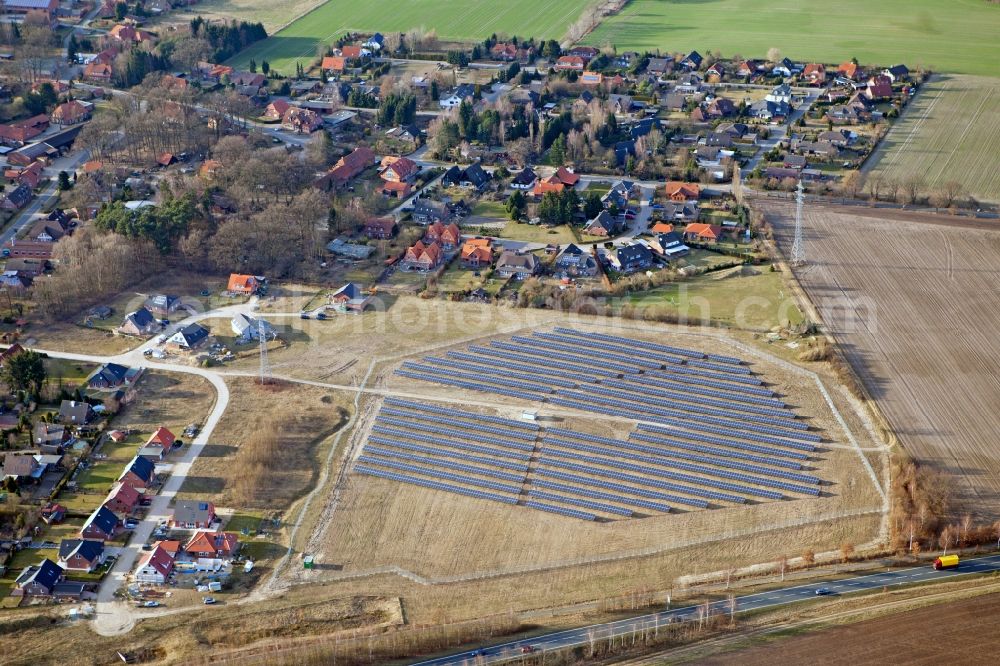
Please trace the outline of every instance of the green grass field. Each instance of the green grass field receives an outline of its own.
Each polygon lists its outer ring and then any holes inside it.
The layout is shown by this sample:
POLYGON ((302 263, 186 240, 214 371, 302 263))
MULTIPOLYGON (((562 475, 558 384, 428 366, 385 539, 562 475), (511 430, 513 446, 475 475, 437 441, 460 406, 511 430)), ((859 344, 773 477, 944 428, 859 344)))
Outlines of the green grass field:
POLYGON ((296 60, 307 66, 317 55, 317 47, 330 43, 343 33, 353 31, 391 33, 423 27, 436 30, 439 39, 449 41, 468 41, 484 39, 494 33, 560 39, 570 24, 578 19, 589 0, 549 0, 543 3, 532 0, 512 0, 502 3, 479 0, 456 3, 449 0, 413 0, 388 6, 373 2, 357 2, 350 0, 329 0, 264 41, 237 55, 229 64, 243 68, 252 57, 259 63, 266 59, 273 69, 283 73, 294 73, 296 60))
POLYGON ((840 62, 855 57, 862 63, 892 64, 898 62, 948 72, 1000 76, 998 49, 1000 30, 1000 6, 981 0, 877 0, 844 0, 835 4, 816 0, 632 0, 619 15, 609 18, 585 39, 596 46, 611 42, 620 50, 657 50, 675 52, 718 50, 725 56, 764 57, 773 46, 792 59, 840 62))
POLYGON ((1000 80, 965 76, 945 76, 926 85, 886 136, 872 165, 875 173, 902 181, 915 177, 922 179, 928 192, 950 181, 961 182, 968 192, 981 200, 1000 202, 1000 80))

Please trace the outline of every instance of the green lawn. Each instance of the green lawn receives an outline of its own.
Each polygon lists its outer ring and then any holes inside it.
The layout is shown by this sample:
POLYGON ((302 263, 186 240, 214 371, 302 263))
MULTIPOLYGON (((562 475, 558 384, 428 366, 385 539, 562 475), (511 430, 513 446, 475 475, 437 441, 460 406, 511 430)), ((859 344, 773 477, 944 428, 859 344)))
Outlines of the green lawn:
POLYGON ((483 276, 476 277, 475 271, 465 268, 459 261, 455 261, 449 268, 438 280, 438 286, 441 291, 446 292, 459 292, 469 290, 473 290, 481 286, 483 282, 483 276))
POLYGON ((691 324, 707 321, 720 323, 730 327, 753 330, 766 330, 778 325, 799 324, 803 318, 784 284, 780 272, 771 272, 767 265, 753 268, 759 274, 748 276, 734 276, 722 278, 715 274, 710 274, 631 295, 628 300, 632 305, 684 317, 691 324))
POLYGON ((1000 76, 1000 60, 997 49, 1000 32, 1000 6, 981 0, 954 0, 944 3, 937 0, 845 0, 835 4, 813 0, 778 2, 771 0, 632 0, 621 13, 606 20, 585 39, 592 45, 615 44, 618 51, 647 49, 677 52, 719 50, 726 56, 764 57, 771 47, 780 49, 783 57, 838 63, 854 57, 861 62, 888 65, 898 62, 947 72, 1000 76))
POLYGON ((474 207, 471 214, 473 216, 493 218, 504 220, 509 218, 503 202, 480 200, 474 207))
POLYGON ((578 19, 589 0, 550 0, 546 2, 531 0, 514 0, 500 4, 486 0, 471 0, 457 4, 451 0, 411 0, 388 7, 378 2, 357 2, 353 0, 330 0, 270 37, 235 56, 228 64, 244 68, 252 57, 259 63, 266 59, 273 70, 288 74, 294 73, 296 61, 306 67, 317 55, 317 47, 334 41, 346 31, 404 32, 421 26, 435 30, 440 40, 479 41, 494 33, 560 39, 569 25, 578 19))
POLYGON ((497 235, 501 238, 530 242, 563 244, 578 241, 572 230, 568 225, 560 225, 551 229, 543 226, 512 222, 507 223, 497 235))
POLYGON ((77 477, 78 488, 93 492, 104 493, 108 492, 121 473, 122 463, 116 460, 104 460, 96 463, 79 473, 77 477))

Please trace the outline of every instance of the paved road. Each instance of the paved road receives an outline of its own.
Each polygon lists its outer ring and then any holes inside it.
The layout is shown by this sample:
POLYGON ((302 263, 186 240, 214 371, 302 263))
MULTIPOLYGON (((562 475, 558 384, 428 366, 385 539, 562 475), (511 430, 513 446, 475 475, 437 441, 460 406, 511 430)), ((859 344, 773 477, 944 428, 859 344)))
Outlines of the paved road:
POLYGON ((0 246, 5 244, 14 237, 21 229, 32 224, 37 214, 41 213, 43 209, 57 197, 58 173, 62 170, 72 174, 79 165, 86 161, 89 151, 80 151, 58 159, 43 171, 50 181, 46 187, 23 209, 17 213, 10 225, 0 233, 0 246))
MULTIPOLYGON (((586 645, 592 642, 654 629, 674 622, 697 621, 699 609, 696 605, 611 622, 571 629, 419 662, 414 666, 476 665, 503 662, 520 656, 522 649, 529 646, 538 651, 552 650, 586 645)), ((736 613, 790 604, 817 598, 816 590, 827 587, 835 595, 878 590, 886 587, 937 581, 963 575, 1000 571, 1000 554, 963 561, 959 569, 935 572, 930 565, 900 569, 832 581, 804 584, 735 597, 736 613)), ((731 612, 728 600, 711 603, 712 614, 723 614, 731 612)))

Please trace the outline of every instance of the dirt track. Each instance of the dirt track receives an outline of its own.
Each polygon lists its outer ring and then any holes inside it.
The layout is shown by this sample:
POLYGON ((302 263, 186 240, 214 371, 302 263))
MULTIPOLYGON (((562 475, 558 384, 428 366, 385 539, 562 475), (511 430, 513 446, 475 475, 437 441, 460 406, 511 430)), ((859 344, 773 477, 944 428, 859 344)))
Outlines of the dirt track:
MULTIPOLYGON (((1000 507, 1000 447, 995 438, 1000 429, 1000 350, 995 343, 1000 324, 1000 231, 979 228, 899 214, 888 218, 875 211, 830 207, 807 208, 803 226, 808 263, 795 273, 819 310, 825 326, 834 335, 895 429, 901 443, 911 454, 954 476, 959 497, 967 511, 994 516, 1000 507)), ((775 204, 767 209, 782 248, 789 249, 794 221, 794 208, 775 204)))
POLYGON ((1000 607, 1000 596, 995 594, 975 599, 933 606, 851 625, 833 628, 809 635, 777 641, 770 645, 699 660, 700 664, 731 664, 773 666, 777 664, 845 664, 904 663, 908 664, 973 663, 989 661, 1000 645, 1000 633, 995 631, 996 615, 1000 607))

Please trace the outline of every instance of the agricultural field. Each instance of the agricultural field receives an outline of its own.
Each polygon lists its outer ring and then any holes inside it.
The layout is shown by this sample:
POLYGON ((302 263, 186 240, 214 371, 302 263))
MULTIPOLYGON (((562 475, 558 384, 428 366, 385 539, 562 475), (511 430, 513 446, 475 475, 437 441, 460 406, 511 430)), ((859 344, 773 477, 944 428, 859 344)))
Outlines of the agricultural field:
POLYGON ((593 45, 613 44, 620 50, 686 52, 694 49, 720 51, 725 56, 764 57, 770 48, 780 48, 782 55, 795 59, 840 62, 854 57, 863 63, 891 64, 902 61, 912 67, 926 67, 936 71, 1000 77, 1000 63, 996 56, 996 37, 1000 30, 1000 6, 981 0, 957 0, 948 4, 948 11, 941 11, 941 4, 935 0, 885 0, 875 3, 864 0, 845 0, 834 7, 820 0, 776 3, 772 0, 713 0, 694 2, 686 0, 632 0, 619 15, 607 19, 584 40, 593 45))
POLYGON ((981 200, 1000 202, 1000 79, 965 76, 940 76, 925 86, 907 108, 899 122, 895 123, 878 148, 877 160, 869 160, 873 173, 901 181, 917 178, 923 181, 926 191, 931 191, 950 181, 961 182, 967 193, 981 200))
POLYGON ((296 61, 308 65, 317 55, 317 49, 332 42, 343 33, 350 31, 404 32, 421 27, 435 31, 440 40, 479 41, 495 33, 560 39, 570 24, 578 19, 589 0, 556 0, 540 3, 529 0, 514 0, 499 5, 487 0, 471 0, 458 7, 450 0, 414 0, 394 6, 389 12, 380 3, 361 3, 348 0, 329 0, 262 42, 240 53, 227 64, 244 68, 251 58, 259 62, 267 60, 273 70, 287 74, 294 73, 296 61))
MULTIPOLYGON (((995 435, 1000 427, 996 406, 1000 400, 994 369, 1000 364, 1000 350, 991 342, 1000 323, 996 285, 1000 279, 1000 236, 991 223, 966 221, 905 212, 875 212, 816 206, 803 219, 807 265, 796 273, 827 330, 836 337, 854 368, 881 409, 906 453, 953 478, 958 510, 992 518, 1000 508, 1000 452, 995 445, 995 435)), ((794 220, 793 206, 769 206, 768 216, 784 249, 790 247, 794 220)))
POLYGON ((178 7, 162 18, 154 19, 154 25, 186 23, 196 16, 201 16, 208 20, 229 20, 233 19, 262 23, 269 34, 273 34, 299 17, 322 4, 325 0, 288 0, 280 3, 263 0, 203 0, 188 7, 178 7))

